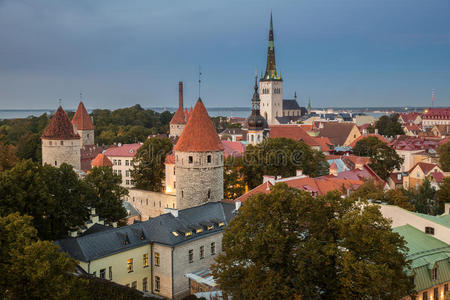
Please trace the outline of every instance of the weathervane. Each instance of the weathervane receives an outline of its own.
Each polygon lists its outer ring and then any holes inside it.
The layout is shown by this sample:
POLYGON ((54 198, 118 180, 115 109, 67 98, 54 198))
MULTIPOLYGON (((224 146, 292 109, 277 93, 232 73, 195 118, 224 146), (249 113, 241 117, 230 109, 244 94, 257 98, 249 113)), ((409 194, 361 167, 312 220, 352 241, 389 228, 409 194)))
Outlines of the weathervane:
POLYGON ((201 95, 201 75, 202 75, 201 71, 201 67, 199 64, 199 76, 198 85, 198 89, 199 99, 201 95))
POLYGON ((62 100, 60 97, 58 100, 59 106, 62 106, 62 100))

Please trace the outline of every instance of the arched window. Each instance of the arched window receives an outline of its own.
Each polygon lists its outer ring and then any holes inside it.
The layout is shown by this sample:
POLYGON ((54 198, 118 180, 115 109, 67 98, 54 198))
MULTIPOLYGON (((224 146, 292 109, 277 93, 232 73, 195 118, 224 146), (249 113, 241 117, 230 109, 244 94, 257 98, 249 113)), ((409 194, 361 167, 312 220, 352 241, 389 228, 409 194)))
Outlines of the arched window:
POLYGON ((211 197, 211 191, 212 190, 208 189, 208 199, 212 198, 211 197))

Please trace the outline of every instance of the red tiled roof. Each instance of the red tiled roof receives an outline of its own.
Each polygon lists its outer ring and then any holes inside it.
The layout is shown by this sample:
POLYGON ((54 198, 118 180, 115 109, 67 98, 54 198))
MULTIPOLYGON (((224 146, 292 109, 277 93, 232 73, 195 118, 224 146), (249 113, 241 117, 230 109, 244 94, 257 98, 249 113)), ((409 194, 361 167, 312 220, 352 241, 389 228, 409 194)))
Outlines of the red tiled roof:
POLYGON ((391 179, 392 179, 395 184, 402 184, 403 182, 403 178, 402 173, 398 172, 394 173, 392 173, 389 175, 391 179), (399 180, 398 178, 399 173, 400 174, 401 175, 399 180))
POLYGON ((411 123, 415 121, 417 117, 421 115, 421 113, 415 112, 412 112, 408 113, 401 113, 399 117, 406 123, 411 123))
POLYGON ((185 114, 182 108, 180 107, 179 107, 172 118, 170 122, 170 124, 184 124, 186 123, 185 118, 185 114))
POLYGON ((273 138, 281 138, 281 137, 293 139, 297 141, 302 141, 311 146, 320 146, 320 143, 307 134, 307 133, 301 126, 295 125, 271 125, 270 128, 270 137, 273 138))
POLYGON ((422 115, 422 119, 441 119, 446 120, 450 119, 450 107, 445 107, 447 108, 430 108, 424 111, 426 112, 422 115))
POLYGON ((77 110, 72 119, 72 124, 76 126, 77 130, 94 130, 94 126, 84 105, 82 101, 81 101, 78 106, 77 110))
POLYGON ((437 183, 441 183, 443 180, 445 176, 442 172, 434 171, 434 172, 430 174, 434 179, 437 183))
POLYGON ((437 149, 438 145, 441 140, 440 138, 422 137, 414 137, 402 135, 393 140, 389 145, 392 148, 398 150, 409 150, 411 151, 416 150, 420 150, 437 149))
POLYGON ((72 124, 69 119, 66 113, 61 106, 60 106, 52 118, 49 124, 43 133, 41 137, 43 139, 69 140, 74 139, 80 139, 80 136, 74 132, 72 124))
POLYGON ((224 140, 222 140, 222 143, 224 147, 224 154, 226 158, 229 156, 235 157, 239 157, 242 156, 245 151, 245 145, 240 142, 236 142, 224 140))
POLYGON ((199 99, 196 104, 194 110, 190 114, 189 119, 174 149, 175 151, 194 152, 219 151, 223 151, 224 149, 214 126, 201 99, 199 99))
POLYGON ((388 140, 386 139, 382 136, 378 134, 374 134, 370 133, 372 134, 362 135, 360 136, 352 142, 349 146, 353 148, 356 144, 359 141, 365 138, 372 136, 376 137, 381 141, 387 144, 388 144, 388 140))
POLYGON ((322 152, 327 152, 331 151, 330 145, 331 147, 333 144, 328 137, 312 137, 320 146, 322 152))
POLYGON ((410 131, 418 131, 422 129, 417 125, 415 124, 406 124, 405 126, 404 124, 405 128, 406 128, 410 131))
POLYGON ((109 157, 134 157, 138 150, 142 145, 142 143, 136 143, 132 144, 124 144, 120 146, 115 146, 108 149, 104 152, 105 155, 109 157))
POLYGON ((92 160, 91 165, 93 167, 97 167, 108 166, 112 167, 113 165, 113 164, 105 154, 101 153, 100 153, 92 160))
POLYGON ((167 153, 166 158, 164 163, 167 164, 175 164, 175 155, 173 154, 168 154, 167 153))
POLYGON ((436 164, 422 162, 418 162, 407 172, 410 173, 417 167, 415 166, 419 166, 425 174, 425 175, 429 175, 428 174, 433 168, 437 166, 436 164))
POLYGON ((376 181, 383 182, 385 182, 367 165, 363 165, 363 169, 354 169, 341 172, 337 174, 337 176, 330 175, 326 175, 322 177, 327 177, 331 176, 335 178, 349 180, 367 180, 372 179, 376 181))

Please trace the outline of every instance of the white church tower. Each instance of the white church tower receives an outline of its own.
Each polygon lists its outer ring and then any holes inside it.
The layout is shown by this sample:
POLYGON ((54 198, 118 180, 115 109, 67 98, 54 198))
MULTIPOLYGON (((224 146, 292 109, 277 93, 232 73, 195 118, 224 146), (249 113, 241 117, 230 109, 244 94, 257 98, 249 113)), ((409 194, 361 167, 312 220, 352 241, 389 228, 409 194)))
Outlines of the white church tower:
POLYGON ((276 68, 275 57, 273 27, 272 15, 271 13, 270 22, 269 40, 268 49, 266 71, 264 76, 260 80, 260 108, 261 114, 267 121, 268 125, 274 125, 279 124, 276 118, 283 116, 283 82, 281 76, 277 73, 276 68))

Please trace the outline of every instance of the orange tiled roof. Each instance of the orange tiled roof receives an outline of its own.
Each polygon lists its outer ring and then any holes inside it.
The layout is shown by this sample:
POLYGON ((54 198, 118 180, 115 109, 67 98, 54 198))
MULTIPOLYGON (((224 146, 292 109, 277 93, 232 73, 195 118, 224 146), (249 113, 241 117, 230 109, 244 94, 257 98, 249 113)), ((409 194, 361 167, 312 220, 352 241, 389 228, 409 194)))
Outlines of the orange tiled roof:
POLYGON ((77 110, 72 119, 72 124, 76 126, 77 130, 94 130, 94 126, 84 105, 82 101, 81 101, 78 106, 77 110))
POLYGON ((193 110, 190 114, 189 119, 174 149, 175 151, 194 152, 219 151, 223 151, 224 149, 214 126, 200 97, 193 110))
POLYGON ((281 137, 293 139, 297 141, 302 141, 311 146, 320 146, 320 143, 307 134, 307 133, 301 126, 295 125, 271 125, 270 128, 270 137, 273 138, 281 138, 281 137))
POLYGON ((109 159, 107 156, 102 153, 100 153, 92 160, 91 165, 93 167, 97 167, 108 166, 112 167, 113 165, 113 164, 109 159))
POLYGON ((182 108, 180 107, 179 107, 172 118, 170 122, 170 124, 184 124, 186 123, 185 118, 185 114, 182 108))
POLYGON ((175 155, 173 154, 168 154, 167 153, 166 158, 164 163, 167 164, 175 164, 175 155))
POLYGON ((66 113, 61 106, 60 106, 52 118, 49 124, 43 133, 41 137, 43 139, 50 139, 65 140, 78 139, 81 137, 76 133, 74 132, 72 124, 66 113))

